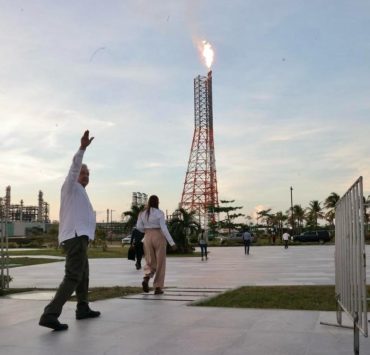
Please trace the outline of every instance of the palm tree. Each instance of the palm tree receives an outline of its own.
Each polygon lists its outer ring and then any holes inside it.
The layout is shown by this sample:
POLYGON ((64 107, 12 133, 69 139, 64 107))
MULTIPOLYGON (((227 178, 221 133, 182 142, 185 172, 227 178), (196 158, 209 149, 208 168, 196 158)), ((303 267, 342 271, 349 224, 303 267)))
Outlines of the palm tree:
POLYGON ((271 218, 271 207, 270 209, 258 211, 257 214, 257 226, 259 218, 261 221, 261 223, 265 222, 267 227, 270 222, 271 218))
POLYGON ((308 224, 313 227, 317 228, 318 224, 318 220, 323 218, 324 217, 324 213, 322 211, 321 204, 322 203, 317 200, 313 200, 309 203, 309 207, 307 209, 307 224, 308 224))
POLYGON ((201 229, 200 225, 195 219, 195 211, 187 212, 185 209, 181 208, 174 212, 173 217, 169 222, 169 229, 171 234, 174 238, 180 252, 189 252, 190 248, 187 237, 193 235, 198 235, 201 229))
POLYGON ((277 232, 280 237, 282 236, 283 232, 283 226, 285 221, 288 220, 288 216, 282 213, 284 212, 280 211, 273 215, 273 226, 274 228, 277 232))
POLYGON ((305 217, 305 213, 303 208, 299 205, 294 205, 293 207, 294 223, 295 227, 296 225, 296 233, 299 234, 302 230, 303 224, 305 217))
POLYGON ((130 232, 136 225, 138 217, 141 211, 143 211, 145 207, 144 205, 132 205, 130 211, 127 211, 123 212, 121 216, 124 222, 125 222, 124 229, 125 232, 130 232))
POLYGON ((329 223, 329 224, 333 226, 333 224, 335 217, 335 209, 336 205, 340 198, 340 197, 337 193, 333 192, 332 192, 326 199, 324 202, 324 207, 328 210, 325 214, 325 218, 329 223))

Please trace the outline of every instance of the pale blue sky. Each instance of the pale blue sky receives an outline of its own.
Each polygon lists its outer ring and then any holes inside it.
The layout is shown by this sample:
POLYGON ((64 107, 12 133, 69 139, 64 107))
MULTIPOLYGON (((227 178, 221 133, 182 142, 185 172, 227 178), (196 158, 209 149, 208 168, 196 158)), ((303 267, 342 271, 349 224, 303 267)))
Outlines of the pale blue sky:
POLYGON ((193 133, 193 78, 207 73, 196 44, 205 39, 214 47, 213 85, 215 145, 219 198, 235 199, 237 205, 244 206, 243 213, 252 215, 257 207, 286 211, 290 205, 290 185, 294 188, 294 202, 306 207, 311 200, 323 201, 333 190, 341 196, 358 176, 363 175, 366 197, 370 192, 370 4, 366 1, 321 0, 209 1, 112 1, 0 0, 0 146, 0 190, 12 185, 12 203, 18 203, 23 198, 26 205, 36 205, 38 190, 43 190, 45 199, 51 204, 51 219, 58 219, 60 189, 83 130, 88 129, 95 138, 84 159, 91 169, 91 182, 87 190, 100 220, 106 219, 105 209, 113 209, 114 220, 129 207, 133 190, 159 195, 162 208, 170 213, 176 208, 181 196, 193 133))

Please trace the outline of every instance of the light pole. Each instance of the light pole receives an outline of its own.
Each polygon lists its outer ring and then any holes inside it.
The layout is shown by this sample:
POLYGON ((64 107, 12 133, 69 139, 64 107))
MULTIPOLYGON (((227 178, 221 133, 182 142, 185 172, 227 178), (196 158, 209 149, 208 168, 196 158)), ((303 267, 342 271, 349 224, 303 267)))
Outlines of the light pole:
POLYGON ((110 213, 110 233, 111 245, 113 241, 113 226, 112 213, 116 210, 112 210, 111 208, 110 213))
POLYGON ((291 216, 292 232, 292 236, 294 233, 294 221, 293 204, 293 188, 291 185, 290 189, 291 205, 291 216))

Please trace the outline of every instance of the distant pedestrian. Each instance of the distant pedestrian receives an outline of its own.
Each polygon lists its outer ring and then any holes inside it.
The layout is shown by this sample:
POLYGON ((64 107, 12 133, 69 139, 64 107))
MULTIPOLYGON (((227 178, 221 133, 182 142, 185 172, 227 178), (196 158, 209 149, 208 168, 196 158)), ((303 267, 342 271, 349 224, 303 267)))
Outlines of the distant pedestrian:
POLYGON ((207 247, 207 245, 208 247, 206 238, 207 239, 204 235, 204 229, 202 229, 201 232, 199 240, 199 244, 201 251, 201 260, 203 261, 205 256, 206 261, 208 258, 207 247))
POLYGON ((143 291, 147 293, 149 292, 149 282, 150 278, 154 277, 153 285, 154 289, 154 294, 163 294, 166 266, 166 254, 167 242, 171 245, 172 249, 176 250, 176 245, 171 236, 166 225, 164 213, 159 208, 159 200, 157 196, 151 195, 148 201, 147 207, 139 215, 136 228, 140 231, 145 233, 143 241, 146 264, 144 267, 144 277, 142 283, 143 291))
POLYGON ((272 241, 274 245, 276 241, 276 235, 275 232, 272 236, 272 241))
POLYGON ((250 234, 248 229, 246 229, 243 234, 242 236, 244 245, 245 254, 248 255, 249 255, 250 246, 252 239, 252 235, 250 234))
POLYGON ((135 258, 136 262, 135 265, 137 270, 141 270, 141 261, 144 254, 144 251, 143 244, 142 240, 144 236, 144 233, 140 232, 137 228, 134 228, 131 234, 131 240, 130 244, 134 246, 135 252, 135 258))
POLYGON ((282 238, 284 243, 284 248, 287 249, 288 249, 288 245, 290 236, 287 232, 284 232, 283 236, 282 234, 282 238))
POLYGON ((91 310, 88 303, 89 275, 89 266, 87 252, 89 241, 94 239, 96 225, 95 214, 85 189, 89 182, 89 171, 87 166, 81 163, 86 149, 91 143, 94 138, 90 138, 88 129, 83 135, 80 142, 80 148, 73 158, 72 164, 61 190, 60 221, 58 239, 66 254, 65 267, 65 274, 63 280, 50 303, 46 306, 38 325, 50 328, 56 331, 64 330, 68 329, 68 325, 60 323, 58 319, 62 311, 64 305, 75 290, 77 299, 76 319, 94 318, 100 316, 100 312, 91 310))

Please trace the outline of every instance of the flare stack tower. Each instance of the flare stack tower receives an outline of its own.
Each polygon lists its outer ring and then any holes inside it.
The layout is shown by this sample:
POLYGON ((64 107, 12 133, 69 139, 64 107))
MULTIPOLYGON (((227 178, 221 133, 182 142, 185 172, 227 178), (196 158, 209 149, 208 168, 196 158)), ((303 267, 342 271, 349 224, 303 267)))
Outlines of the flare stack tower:
POLYGON ((198 75, 194 80, 194 131, 189 160, 185 178, 180 207, 188 211, 195 211, 198 221, 204 229, 208 229, 209 222, 214 222, 217 217, 213 207, 218 207, 218 195, 214 141, 213 118, 212 87, 212 71, 210 70, 207 76, 202 76, 198 75))

